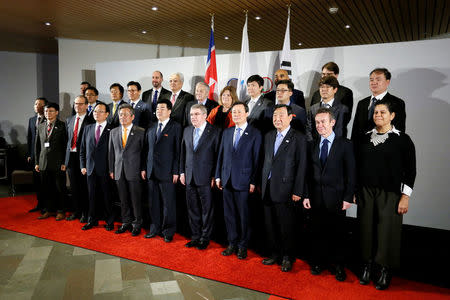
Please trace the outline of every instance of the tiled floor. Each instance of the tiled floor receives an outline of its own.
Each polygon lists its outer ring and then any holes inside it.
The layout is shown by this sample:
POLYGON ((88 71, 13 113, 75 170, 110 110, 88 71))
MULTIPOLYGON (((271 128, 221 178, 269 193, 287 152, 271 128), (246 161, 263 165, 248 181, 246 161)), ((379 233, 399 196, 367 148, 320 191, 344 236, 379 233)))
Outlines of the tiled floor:
POLYGON ((269 295, 254 291, 153 266, 72 246, 6 230, 0 229, 0 300, 23 299, 118 299, 159 299, 164 300, 187 299, 252 299, 259 300, 268 299, 269 295))

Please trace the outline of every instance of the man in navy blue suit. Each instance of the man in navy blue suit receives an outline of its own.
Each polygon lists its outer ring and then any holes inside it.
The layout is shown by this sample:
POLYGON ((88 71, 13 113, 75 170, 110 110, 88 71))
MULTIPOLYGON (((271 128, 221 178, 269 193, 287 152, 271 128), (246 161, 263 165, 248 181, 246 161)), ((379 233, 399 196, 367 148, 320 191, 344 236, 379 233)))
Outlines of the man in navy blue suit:
POLYGON ((215 165, 220 141, 220 133, 219 129, 206 122, 207 114, 207 110, 205 106, 201 104, 194 104, 190 110, 190 118, 192 125, 187 127, 184 131, 181 148, 180 171, 180 182, 186 186, 186 196, 189 221, 192 233, 192 240, 185 245, 187 248, 196 247, 200 250, 204 250, 208 247, 212 232, 213 224, 214 209, 212 199, 212 188, 214 184, 215 165))
POLYGON ((171 242, 176 229, 176 185, 179 175, 179 158, 182 130, 181 125, 170 118, 172 107, 171 101, 164 98, 158 101, 156 108, 156 115, 158 122, 154 123, 149 129, 146 134, 145 144, 146 158, 146 168, 141 173, 143 180, 147 181, 148 189, 148 200, 151 219, 150 230, 145 236, 145 238, 152 238, 159 234, 163 234, 166 242, 171 242))
POLYGON ((216 183, 219 188, 223 189, 224 209, 225 220, 229 245, 222 253, 225 257, 237 252, 238 259, 245 259, 247 256, 247 250, 249 238, 249 213, 247 200, 250 193, 255 192, 256 179, 256 175, 262 138, 260 131, 253 127, 247 123, 247 118, 249 114, 247 104, 240 102, 236 102, 232 107, 232 118, 236 126, 226 129, 223 134, 217 162, 216 173, 216 183))
POLYGON ((311 273, 318 276, 324 267, 330 264, 335 264, 336 270, 335 276, 338 281, 343 281, 347 278, 344 267, 345 213, 353 200, 355 181, 355 161, 352 143, 344 137, 336 135, 332 130, 335 123, 333 111, 328 108, 319 108, 315 116, 316 129, 320 137, 310 144, 309 153, 309 159, 310 165, 308 175, 308 195, 303 202, 304 208, 312 210, 312 224, 314 232, 312 243, 312 260, 311 273))
POLYGON ((263 260, 262 264, 269 265, 281 261, 281 271, 286 272, 290 271, 295 260, 295 209, 293 204, 303 198, 304 194, 305 177, 307 165, 307 144, 305 135, 296 130, 290 126, 293 116, 291 106, 279 104, 275 106, 273 117, 273 124, 276 129, 266 134, 264 141, 264 160, 262 173, 261 188, 264 207, 264 217, 268 244, 271 251, 270 257, 263 260))
POLYGON ((112 101, 113 102, 109 104, 110 115, 109 113, 108 119, 108 123, 112 125, 112 128, 116 128, 120 125, 119 118, 119 106, 126 103, 123 99, 124 89, 122 85, 118 83, 113 83, 110 87, 110 96, 112 101))
POLYGON ((82 230, 88 230, 98 225, 98 217, 103 214, 97 212, 96 207, 96 191, 98 185, 101 191, 100 195, 103 201, 103 206, 105 211, 106 230, 110 231, 114 229, 114 218, 110 188, 110 180, 108 170, 108 154, 109 136, 112 126, 107 123, 107 118, 110 112, 109 106, 102 102, 98 102, 95 107, 93 114, 96 123, 92 124, 86 126, 80 149, 80 163, 81 173, 87 176, 88 195, 89 205, 87 223, 82 228, 82 230))
POLYGON ((133 121, 133 125, 134 124, 145 129, 146 129, 150 126, 151 122, 152 113, 151 109, 152 109, 151 105, 142 101, 140 97, 141 95, 141 86, 139 82, 131 81, 127 84, 127 93, 130 100, 130 104, 134 109, 135 113, 135 117, 133 121))

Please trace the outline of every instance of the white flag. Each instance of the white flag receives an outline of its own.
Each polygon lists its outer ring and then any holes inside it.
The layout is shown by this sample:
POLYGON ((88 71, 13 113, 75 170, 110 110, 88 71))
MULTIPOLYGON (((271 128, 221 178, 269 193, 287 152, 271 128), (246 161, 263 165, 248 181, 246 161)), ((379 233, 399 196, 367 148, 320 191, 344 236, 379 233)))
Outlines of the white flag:
POLYGON ((243 30, 241 50, 240 63, 239 73, 237 85, 237 92, 238 98, 242 101, 244 100, 247 93, 246 85, 246 81, 250 75, 249 47, 247 24, 247 13, 246 15, 245 24, 243 30))
POLYGON ((291 62, 290 39, 290 6, 288 9, 288 15, 286 31, 284 40, 283 47, 280 59, 280 69, 288 70, 287 71, 290 78, 291 78, 292 73, 291 62))

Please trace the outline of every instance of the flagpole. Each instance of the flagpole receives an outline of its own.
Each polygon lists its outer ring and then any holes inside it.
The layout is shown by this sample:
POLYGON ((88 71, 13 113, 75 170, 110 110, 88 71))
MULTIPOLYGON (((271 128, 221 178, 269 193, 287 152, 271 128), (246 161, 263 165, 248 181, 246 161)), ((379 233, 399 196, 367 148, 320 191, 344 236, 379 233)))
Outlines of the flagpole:
POLYGON ((216 57, 215 53, 214 30, 214 13, 210 13, 211 18, 210 39, 205 73, 205 83, 209 85, 210 90, 209 91, 208 98, 215 101, 215 90, 217 86, 216 84, 218 80, 217 74, 216 57))

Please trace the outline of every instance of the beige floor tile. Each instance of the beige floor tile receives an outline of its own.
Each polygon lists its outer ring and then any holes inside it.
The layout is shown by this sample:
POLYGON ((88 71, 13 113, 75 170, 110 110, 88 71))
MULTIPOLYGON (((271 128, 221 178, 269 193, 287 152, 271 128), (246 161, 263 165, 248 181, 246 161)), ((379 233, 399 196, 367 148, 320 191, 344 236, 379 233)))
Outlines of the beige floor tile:
POLYGON ((95 264, 94 294, 107 293, 122 291, 123 288, 122 283, 122 279, 120 262, 120 258, 112 258, 114 259, 97 260, 95 264))

